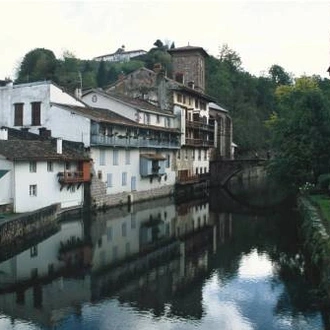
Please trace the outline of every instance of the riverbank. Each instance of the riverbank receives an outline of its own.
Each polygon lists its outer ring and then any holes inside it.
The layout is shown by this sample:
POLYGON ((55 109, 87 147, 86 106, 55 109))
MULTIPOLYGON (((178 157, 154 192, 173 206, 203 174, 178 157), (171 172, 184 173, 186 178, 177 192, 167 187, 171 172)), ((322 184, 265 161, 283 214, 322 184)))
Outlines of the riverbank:
POLYGON ((320 290, 325 294, 324 299, 328 305, 330 302, 330 240, 329 228, 325 225, 326 221, 322 215, 320 207, 308 196, 299 196, 297 200, 298 209, 302 217, 301 232, 303 237, 306 250, 308 254, 309 264, 306 268, 312 277, 318 276, 320 290), (315 269, 318 274, 314 271, 315 269))

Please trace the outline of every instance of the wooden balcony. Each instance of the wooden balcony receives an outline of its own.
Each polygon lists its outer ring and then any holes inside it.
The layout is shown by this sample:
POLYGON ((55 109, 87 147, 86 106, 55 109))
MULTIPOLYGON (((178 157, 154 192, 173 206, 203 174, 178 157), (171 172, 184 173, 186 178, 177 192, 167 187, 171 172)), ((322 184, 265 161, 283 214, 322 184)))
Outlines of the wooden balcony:
POLYGON ((207 124, 200 121, 192 121, 186 120, 186 128, 190 128, 195 129, 207 131, 214 132, 215 126, 214 128, 214 124, 207 124))
POLYGON ((212 140, 207 140, 192 138, 186 138, 185 140, 185 144, 187 145, 199 147, 214 147, 214 141, 212 140))
MULTIPOLYGON (((63 172, 59 172, 58 175, 58 181, 61 183, 69 184, 72 183, 76 183, 85 182, 84 173, 83 171, 65 171, 63 172)), ((87 181, 89 181, 88 179, 87 181)))

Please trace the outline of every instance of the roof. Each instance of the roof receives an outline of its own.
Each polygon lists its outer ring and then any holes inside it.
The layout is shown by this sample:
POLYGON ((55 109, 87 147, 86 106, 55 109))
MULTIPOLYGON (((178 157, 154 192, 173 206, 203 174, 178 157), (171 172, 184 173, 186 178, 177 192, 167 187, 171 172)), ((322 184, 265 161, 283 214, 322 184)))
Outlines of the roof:
POLYGON ((211 108, 215 110, 217 110, 223 112, 227 112, 229 111, 223 108, 217 104, 213 102, 210 102, 209 104, 209 108, 211 108))
POLYGON ((167 52, 171 54, 175 54, 187 52, 194 52, 198 51, 202 53, 205 57, 207 57, 209 56, 207 52, 201 47, 197 46, 192 46, 188 45, 188 46, 179 47, 167 50, 167 52))
POLYGON ((128 55, 136 53, 142 53, 146 54, 148 52, 146 51, 141 49, 128 51, 119 51, 119 48, 116 52, 99 56, 95 57, 94 58, 94 59, 98 59, 111 56, 120 55, 128 55))
POLYGON ((173 113, 172 112, 167 110, 163 110, 147 101, 139 98, 133 98, 123 94, 110 91, 106 92, 102 90, 96 89, 91 89, 87 91, 82 95, 86 95, 90 93, 97 93, 107 98, 115 99, 115 100, 130 106, 138 110, 147 111, 174 117, 173 113))
POLYGON ((173 81, 177 84, 171 88, 172 90, 183 91, 187 92, 194 95, 202 98, 209 102, 210 101, 214 101, 214 98, 211 96, 201 92, 200 90, 194 89, 182 84, 175 81, 173 81))
POLYGON ((169 128, 144 124, 139 123, 133 120, 129 119, 114 112, 108 109, 101 108, 87 107, 83 107, 56 103, 52 103, 54 104, 79 114, 97 122, 109 123, 111 124, 128 127, 134 127, 139 128, 150 129, 167 132, 180 133, 179 129, 175 128, 169 128))
POLYGON ((10 128, 8 128, 8 140, 0 140, 0 154, 11 160, 61 160, 65 161, 76 160, 89 160, 89 157, 85 151, 83 143, 62 140, 62 154, 57 153, 57 138, 47 138, 31 133, 10 128))

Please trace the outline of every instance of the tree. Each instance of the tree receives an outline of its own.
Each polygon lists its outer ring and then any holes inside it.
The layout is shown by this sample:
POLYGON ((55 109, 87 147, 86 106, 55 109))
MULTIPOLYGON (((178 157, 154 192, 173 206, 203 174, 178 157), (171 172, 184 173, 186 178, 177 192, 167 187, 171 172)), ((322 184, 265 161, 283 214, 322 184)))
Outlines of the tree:
POLYGON ((57 62, 54 53, 50 50, 43 48, 37 48, 32 50, 25 55, 18 70, 16 82, 19 83, 42 80, 53 80, 56 68, 57 62))
POLYGON ((271 78, 276 85, 288 85, 292 84, 292 79, 289 74, 285 72, 285 71, 281 66, 277 65, 272 65, 269 70, 268 72, 269 72, 271 78))
POLYGON ((99 65, 96 78, 98 87, 102 87, 101 88, 105 86, 107 82, 107 73, 105 65, 105 62, 102 60, 99 65))
POLYGON ((330 160, 330 111, 329 102, 322 92, 315 79, 308 77, 301 77, 295 81, 295 84, 291 86, 279 86, 276 90, 276 94, 278 105, 277 112, 273 114, 267 124, 273 135, 272 146, 276 156, 270 167, 270 172, 279 180, 295 189, 307 181, 316 181, 318 176, 323 173, 329 172, 330 160))

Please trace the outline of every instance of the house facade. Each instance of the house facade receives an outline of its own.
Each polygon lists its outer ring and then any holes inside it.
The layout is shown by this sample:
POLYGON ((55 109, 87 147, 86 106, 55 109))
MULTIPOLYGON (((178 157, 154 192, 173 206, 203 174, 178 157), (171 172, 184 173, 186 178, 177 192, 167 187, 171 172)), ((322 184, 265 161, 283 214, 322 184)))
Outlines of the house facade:
POLYGON ((149 103, 121 95, 110 95, 99 90, 91 90, 83 94, 83 101, 91 106, 102 107, 102 110, 97 108, 92 109, 95 115, 91 130, 91 152, 95 173, 93 177, 91 195, 96 206, 123 204, 173 194, 176 177, 174 165, 175 152, 180 148, 180 130, 175 127, 176 117, 169 111, 165 112, 149 103))
POLYGON ((205 93, 205 59, 208 55, 202 47, 189 46, 173 49, 168 52, 172 55, 173 71, 173 79, 166 77, 160 66, 156 66, 154 71, 143 68, 137 70, 120 79, 106 90, 107 94, 115 93, 143 100, 158 107, 164 112, 169 111, 177 118, 174 122, 181 133, 180 148, 176 153, 175 161, 176 183, 182 184, 200 181, 209 171, 209 161, 216 156, 223 158, 230 158, 230 148, 232 140, 232 131, 231 120, 226 110, 218 111, 219 106, 215 104, 213 99, 205 93), (210 111, 210 104, 214 104, 213 109, 210 111))
POLYGON ((10 209, 16 213, 30 212, 53 204, 60 204, 62 209, 82 206, 84 202, 84 183, 89 182, 90 178, 90 158, 86 155, 82 144, 65 141, 61 139, 44 139, 37 135, 2 127, 0 131, 0 170, 3 174, 0 179, 1 188, 0 201, 0 205, 1 209, 10 209))

